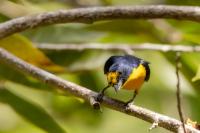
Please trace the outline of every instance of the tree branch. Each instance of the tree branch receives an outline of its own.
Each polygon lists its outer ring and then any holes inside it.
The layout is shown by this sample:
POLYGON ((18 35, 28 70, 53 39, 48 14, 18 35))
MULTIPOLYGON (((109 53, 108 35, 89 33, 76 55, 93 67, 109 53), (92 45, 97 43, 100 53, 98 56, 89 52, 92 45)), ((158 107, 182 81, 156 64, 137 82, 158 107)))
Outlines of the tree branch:
POLYGON ((156 5, 152 5, 150 6, 138 6, 116 7, 101 7, 85 8, 66 10, 62 10, 51 12, 41 13, 37 15, 34 15, 17 18, 0 24, 0 39, 9 35, 13 34, 17 32, 23 31, 27 29, 47 25, 61 23, 68 23, 72 22, 85 23, 92 23, 96 21, 106 20, 117 19, 147 19, 164 18, 168 18, 180 20, 189 20, 193 21, 200 22, 200 7, 184 6, 166 6, 162 5, 154 6, 156 5))
MULTIPOLYGON (((73 83, 62 79, 54 75, 36 67, 30 64, 29 64, 15 56, 5 50, 1 48, 0 49, 0 62, 8 65, 23 73, 36 78, 41 81, 47 84, 52 86, 57 87, 57 88, 70 93, 75 96, 82 98, 86 101, 90 103, 94 106, 98 105, 98 104, 95 100, 97 96, 97 93, 88 89, 84 87, 82 87, 73 83)), ((179 127, 181 126, 181 122, 175 119, 154 112, 134 105, 131 105, 128 111, 127 111, 125 107, 125 103, 114 99, 109 98, 105 96, 103 100, 102 104, 109 108, 122 112, 127 114, 144 120, 151 123, 157 122, 159 126, 174 132, 178 132, 179 127)), ((200 132, 192 127, 186 125, 187 132, 198 133, 200 132)))
POLYGON ((151 50, 155 51, 168 52, 172 51, 177 52, 200 52, 200 46, 196 46, 180 45, 176 45, 158 44, 147 43, 139 44, 104 44, 98 43, 80 44, 47 44, 43 43, 36 46, 39 48, 45 51, 63 51, 74 50, 78 51, 87 50, 109 50, 113 51, 120 50, 118 51, 135 50, 147 50, 151 51, 151 50))
POLYGON ((176 71, 177 83, 176 87, 177 87, 176 95, 177 99, 177 107, 180 119, 182 123, 183 131, 185 133, 187 133, 185 127, 185 122, 182 109, 181 104, 182 106, 181 101, 181 94, 180 90, 181 92, 180 85, 180 74, 179 73, 181 65, 180 58, 180 54, 178 51, 176 54, 176 61, 175 59, 176 63, 176 71))

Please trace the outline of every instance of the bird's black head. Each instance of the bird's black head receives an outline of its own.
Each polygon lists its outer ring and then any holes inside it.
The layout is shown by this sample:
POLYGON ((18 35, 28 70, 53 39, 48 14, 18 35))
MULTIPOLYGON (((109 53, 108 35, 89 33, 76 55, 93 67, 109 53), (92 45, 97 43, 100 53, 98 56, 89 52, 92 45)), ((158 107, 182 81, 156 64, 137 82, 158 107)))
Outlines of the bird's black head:
POLYGON ((150 70, 148 65, 149 63, 137 57, 129 55, 124 55, 126 56, 111 56, 106 62, 104 68, 104 74, 108 75, 107 76, 108 83, 109 85, 114 87, 116 91, 120 90, 120 89, 126 81, 134 68, 136 68, 141 64, 145 67, 147 74, 145 79, 147 82, 148 78, 149 80, 150 70))
MULTIPOLYGON (((107 76, 108 83, 109 85, 114 87, 115 91, 121 90, 120 89, 125 82, 132 71, 133 66, 129 60, 130 60, 129 58, 131 57, 127 56, 111 56, 106 62, 104 68, 104 72, 107 76), (125 57, 127 58, 124 58, 125 57)), ((136 66, 137 66, 137 64, 133 64, 136 66)), ((137 62, 138 61, 134 62, 137 63, 137 62)))

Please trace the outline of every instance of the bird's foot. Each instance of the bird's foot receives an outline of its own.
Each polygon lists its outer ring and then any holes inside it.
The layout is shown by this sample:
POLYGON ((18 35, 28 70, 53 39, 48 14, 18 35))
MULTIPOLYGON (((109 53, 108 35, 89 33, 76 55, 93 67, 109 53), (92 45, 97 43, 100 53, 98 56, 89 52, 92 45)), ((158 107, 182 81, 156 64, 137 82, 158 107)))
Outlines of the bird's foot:
POLYGON ((134 102, 133 101, 129 101, 125 103, 125 110, 126 112, 130 112, 130 108, 132 104, 133 106, 134 102))
POLYGON ((96 101, 100 102, 100 104, 103 100, 103 98, 104 94, 100 92, 97 96, 96 101))
POLYGON ((129 101, 125 102, 125 106, 129 106, 133 104, 134 104, 134 99, 130 99, 129 101))

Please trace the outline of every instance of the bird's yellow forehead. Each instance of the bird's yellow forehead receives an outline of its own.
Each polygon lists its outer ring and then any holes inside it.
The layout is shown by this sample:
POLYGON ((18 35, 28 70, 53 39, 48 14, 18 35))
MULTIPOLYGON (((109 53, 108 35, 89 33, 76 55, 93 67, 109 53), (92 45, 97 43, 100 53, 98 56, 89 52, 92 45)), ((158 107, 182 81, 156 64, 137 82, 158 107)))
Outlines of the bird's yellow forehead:
POLYGON ((109 84, 112 85, 116 84, 118 81, 119 72, 111 72, 107 73, 107 79, 109 84))

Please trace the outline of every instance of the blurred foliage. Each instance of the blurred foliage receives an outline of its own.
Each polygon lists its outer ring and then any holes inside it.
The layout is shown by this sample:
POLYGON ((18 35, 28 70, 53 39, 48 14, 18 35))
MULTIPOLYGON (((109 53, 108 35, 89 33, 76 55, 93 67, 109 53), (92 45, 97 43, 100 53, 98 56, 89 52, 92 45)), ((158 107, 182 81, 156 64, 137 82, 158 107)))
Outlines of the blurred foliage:
MULTIPOLYGON (((160 21, 132 20, 115 20, 113 21, 101 21, 90 25, 82 24, 66 24, 52 25, 28 30, 24 32, 6 38, 0 41, 0 46, 8 50, 22 59, 51 72, 58 72, 57 76, 69 81, 79 84, 93 90, 98 91, 106 85, 106 78, 103 73, 103 67, 104 63, 109 56, 117 54, 125 54, 121 52, 101 51, 94 50, 78 51, 56 52, 47 52, 38 50, 35 45, 42 43, 50 43, 57 46, 61 43, 74 43, 80 46, 82 43, 99 42, 103 45, 107 43, 113 43, 116 45, 119 43, 131 43, 135 44, 148 42, 153 43, 184 44, 192 46, 199 45, 200 39, 199 35, 200 27, 198 23, 187 21, 165 20, 160 21)), ((117 133, 126 132, 134 132, 146 133, 150 124, 135 118, 104 108, 102 113, 91 108, 88 103, 64 93, 44 84, 13 69, 12 66, 6 66, 0 63, 0 84, 6 84, 6 89, 0 90, 0 133, 9 133, 62 132, 66 131, 76 133, 96 133, 113 132, 117 133)), ((170 52, 166 53, 141 51, 134 52, 134 54, 150 62, 151 72, 151 76, 150 81, 143 86, 135 102, 135 104, 178 119, 178 115, 176 107, 176 98, 175 93, 176 89, 175 60, 175 53, 170 52)), ((47 11, 93 6, 122 5, 131 5, 140 4, 144 5, 153 4, 184 5, 193 5, 198 6, 200 2, 196 0, 186 0, 182 1, 178 0, 122 0, 27 0, 2 0, 0 3, 0 23, 16 17, 47 11)), ((181 60, 182 64, 181 73, 181 87, 183 95, 183 106, 185 116, 190 118, 195 121, 200 121, 200 88, 200 76, 199 72, 200 66, 200 53, 181 53, 181 60)), ((122 90, 116 94, 113 89, 109 89, 106 95, 126 101, 133 94, 128 91, 122 90)), ((150 132, 155 133, 169 133, 165 129, 157 128, 150 132)))
POLYGON ((57 65, 56 65, 47 57, 39 50, 33 45, 31 41, 30 41, 24 37, 20 35, 15 34, 15 35, 10 36, 0 40, 0 47, 1 47, 12 53, 25 61, 42 68, 53 72, 63 72, 64 70, 65 69, 61 67, 57 65))
POLYGON ((194 82, 198 80, 200 80, 200 68, 199 66, 196 74, 192 79, 193 83, 194 82))
POLYGON ((20 97, 11 92, 6 88, 1 88, 0 91, 0 101, 4 103, 8 104, 18 113, 22 116, 26 118, 26 119, 30 121, 37 126, 50 133, 57 133, 57 132, 61 133, 65 133, 65 131, 55 122, 53 118, 44 111, 44 109, 29 102, 27 100, 20 97))

